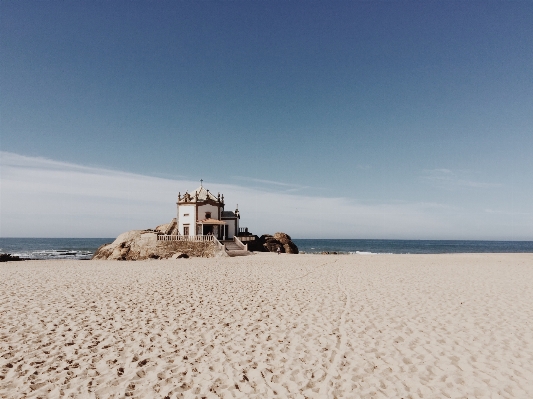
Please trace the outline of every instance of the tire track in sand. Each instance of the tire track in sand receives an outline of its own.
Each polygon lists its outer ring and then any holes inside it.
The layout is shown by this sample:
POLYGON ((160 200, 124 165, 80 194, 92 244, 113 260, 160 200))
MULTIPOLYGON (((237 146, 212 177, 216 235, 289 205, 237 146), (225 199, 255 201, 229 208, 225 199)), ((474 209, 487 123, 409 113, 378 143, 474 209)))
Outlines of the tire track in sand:
POLYGON ((303 275, 291 279, 288 281, 292 281, 304 278, 305 277, 316 272, 322 267, 323 267, 327 265, 331 265, 337 262, 337 259, 336 259, 332 262, 327 262, 323 264, 317 266, 303 275))
POLYGON ((349 310, 351 300, 349 292, 344 287, 341 283, 341 272, 339 269, 337 280, 338 290, 343 292, 346 298, 345 303, 338 328, 339 332, 337 347, 335 353, 328 369, 321 388, 319 394, 323 397, 331 398, 334 390, 334 385, 330 386, 329 387, 331 379, 339 374, 339 365, 346 348, 347 342, 347 335, 345 327, 346 321, 346 316, 349 310))

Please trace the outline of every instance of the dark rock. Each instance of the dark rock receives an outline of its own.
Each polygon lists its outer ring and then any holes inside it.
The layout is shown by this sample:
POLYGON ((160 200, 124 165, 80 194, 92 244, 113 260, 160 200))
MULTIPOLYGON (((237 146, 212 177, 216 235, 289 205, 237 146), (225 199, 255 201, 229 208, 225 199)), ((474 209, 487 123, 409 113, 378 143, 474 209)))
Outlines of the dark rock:
POLYGON ((273 235, 263 235, 259 238, 259 242, 262 247, 262 250, 266 252, 277 252, 278 248, 280 248, 280 252, 284 253, 293 254, 298 254, 299 252, 298 248, 292 241, 291 237, 283 232, 278 232, 273 235))
POLYGON ((22 261, 25 260, 20 258, 20 257, 5 253, 1 253, 3 254, 0 254, 0 262, 17 261, 22 261))

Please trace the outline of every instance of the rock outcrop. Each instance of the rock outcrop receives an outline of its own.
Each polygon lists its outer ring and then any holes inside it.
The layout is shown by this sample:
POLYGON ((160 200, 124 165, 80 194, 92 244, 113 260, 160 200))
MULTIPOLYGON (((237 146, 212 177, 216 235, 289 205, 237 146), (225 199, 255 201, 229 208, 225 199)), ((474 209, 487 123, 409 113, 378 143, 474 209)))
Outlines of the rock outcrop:
POLYGON ((165 259, 171 258, 206 257, 212 257, 217 255, 218 250, 213 242, 168 241, 156 241, 157 234, 152 231, 142 230, 135 230, 120 234, 113 243, 101 245, 91 259, 124 260, 165 259))
MULTIPOLYGON (((134 230, 120 234, 114 242, 100 246, 93 256, 92 260, 134 260, 157 259, 174 259, 194 257, 204 257, 227 256, 226 252, 221 252, 215 243, 210 241, 157 241, 157 234, 168 234, 175 231, 176 227, 175 219, 171 223, 160 225, 152 230, 134 230)), ((249 251, 270 252, 277 252, 278 246, 282 253, 299 254, 298 248, 292 241, 291 237, 284 233, 279 232, 272 235, 264 235, 252 241, 247 241, 249 251)))
POLYGON ((160 225, 155 228, 154 231, 158 232, 163 234, 172 235, 178 234, 177 230, 178 228, 177 223, 177 219, 175 218, 169 223, 160 225))
POLYGON ((295 254, 299 253, 298 247, 293 243, 291 237, 283 232, 278 232, 273 235, 262 235, 259 239, 259 243, 265 252, 277 252, 279 246, 281 253, 295 254))
POLYGON ((21 259, 19 256, 15 256, 10 254, 4 253, 0 253, 0 262, 17 261, 22 261, 25 259, 21 259))

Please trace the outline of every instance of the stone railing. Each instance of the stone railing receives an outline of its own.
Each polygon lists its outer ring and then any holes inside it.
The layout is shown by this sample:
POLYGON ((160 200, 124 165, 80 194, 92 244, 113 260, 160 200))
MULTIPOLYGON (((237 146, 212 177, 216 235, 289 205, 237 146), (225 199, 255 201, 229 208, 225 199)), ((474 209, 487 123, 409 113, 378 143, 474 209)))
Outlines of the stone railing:
POLYGON ((165 235, 169 235, 176 229, 177 225, 177 218, 173 218, 171 222, 169 224, 165 232, 164 233, 165 235))
POLYGON ((213 241, 217 246, 219 249, 220 250, 225 252, 226 250, 225 244, 221 243, 217 238, 213 236, 213 241))
POLYGON ((196 235, 192 236, 178 235, 168 235, 161 234, 157 235, 157 240, 160 241, 180 241, 203 242, 216 241, 218 242, 214 236, 210 235, 196 235))
POLYGON ((251 241, 255 241, 255 236, 240 236, 238 237, 240 241, 244 242, 251 241))
POLYGON ((237 236, 234 236, 234 242, 243 250, 248 251, 248 245, 243 243, 237 236))

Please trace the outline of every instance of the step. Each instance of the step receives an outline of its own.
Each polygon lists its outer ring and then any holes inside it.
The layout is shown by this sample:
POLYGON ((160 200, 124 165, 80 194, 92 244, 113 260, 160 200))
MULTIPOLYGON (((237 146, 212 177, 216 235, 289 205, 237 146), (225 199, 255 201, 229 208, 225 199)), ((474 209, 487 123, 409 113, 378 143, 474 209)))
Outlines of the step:
POLYGON ((219 242, 225 245, 226 251, 226 252, 230 257, 239 256, 245 256, 250 254, 251 253, 243 249, 232 240, 224 240, 219 242))
POLYGON ((236 244, 235 242, 231 241, 221 241, 221 243, 225 245, 227 249, 232 249, 241 250, 241 247, 236 244))
POLYGON ((226 252, 228 256, 232 257, 239 256, 243 256, 252 255, 252 253, 242 250, 227 250, 226 252))

